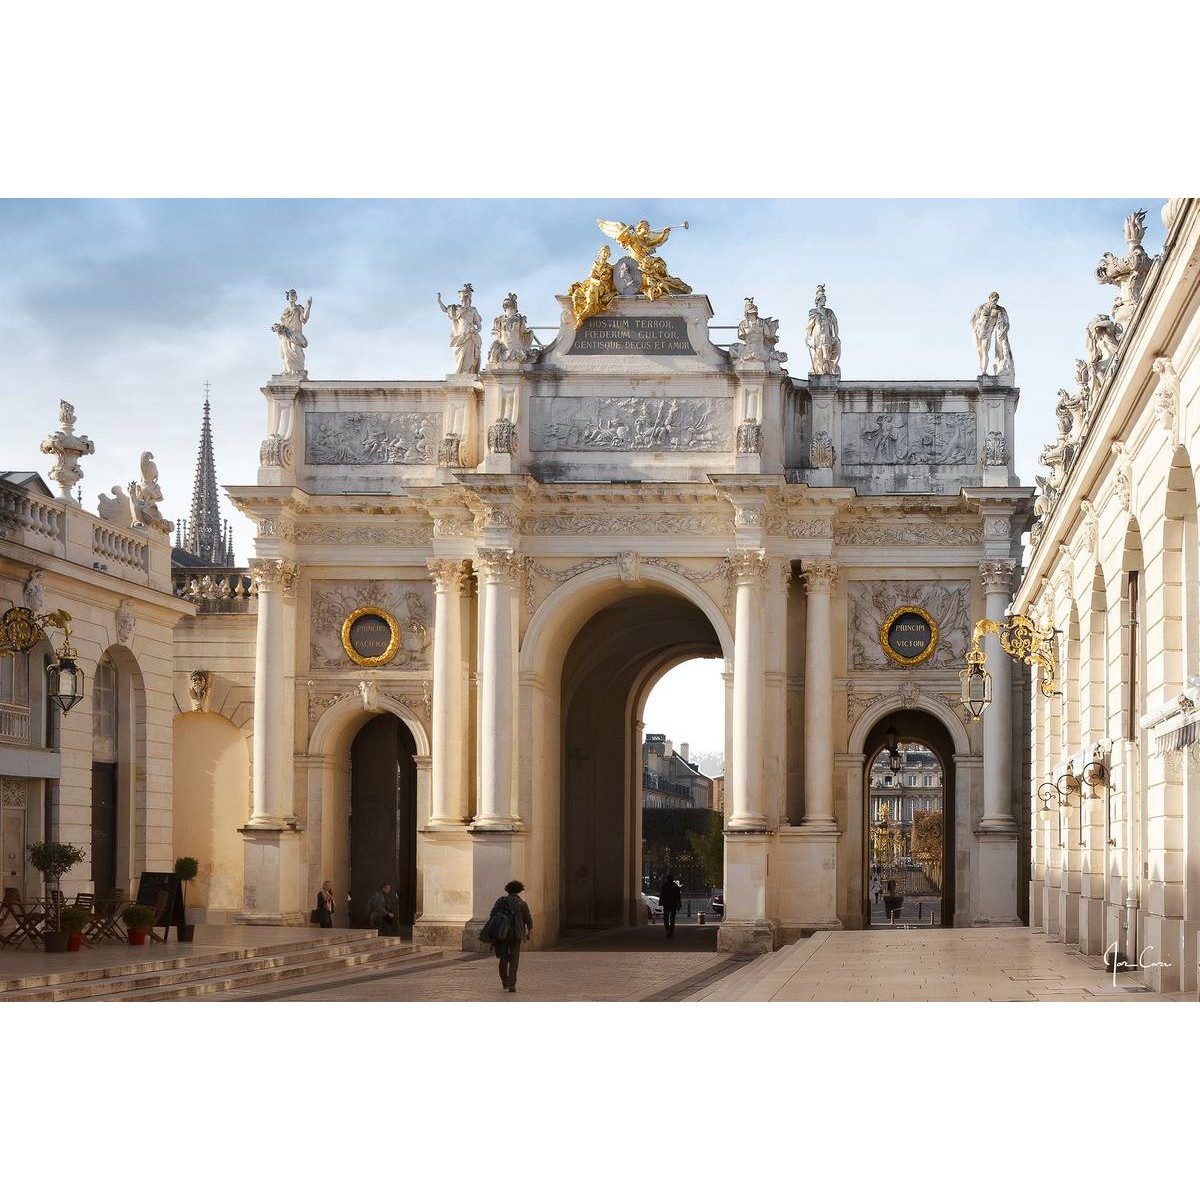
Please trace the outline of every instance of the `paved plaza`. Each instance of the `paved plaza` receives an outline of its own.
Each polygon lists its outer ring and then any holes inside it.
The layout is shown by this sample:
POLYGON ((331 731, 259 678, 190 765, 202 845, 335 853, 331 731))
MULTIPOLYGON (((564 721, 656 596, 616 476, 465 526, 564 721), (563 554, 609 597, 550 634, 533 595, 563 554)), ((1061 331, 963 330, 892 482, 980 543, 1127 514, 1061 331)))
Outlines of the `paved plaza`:
POLYGON ((760 1002, 795 1001, 1155 1001, 1195 999, 1187 995, 1159 996, 1147 989, 1141 971, 1112 974, 1093 961, 1028 929, 891 930, 822 932, 765 957, 717 954, 714 927, 680 926, 671 942, 660 927, 578 937, 553 950, 529 952, 522 956, 517 994, 508 996, 500 987, 494 957, 465 954, 348 980, 273 985, 210 998, 215 1001, 480 1001, 484 1002, 679 1001, 760 1002))
POLYGON ((900 929, 822 932, 761 959, 691 998, 706 1001, 1102 1001, 1195 999, 1186 995, 1157 995, 1147 988, 1141 970, 1115 974, 1104 971, 1098 959, 1087 958, 1062 943, 1048 942, 1040 932, 1021 928, 973 929, 900 929))
POLYGON ((344 965, 280 970, 293 953, 320 959, 322 944, 337 938, 304 928, 200 926, 196 943, 135 948, 115 944, 73 955, 49 956, 32 946, 0 955, 0 999, 25 998, 14 987, 42 988, 29 999, 181 999, 191 1002, 590 1002, 967 1001, 1125 1001, 1196 1000, 1191 994, 1157 995, 1147 988, 1143 972, 1106 973, 1099 961, 1025 928, 932 929, 927 927, 820 932, 769 955, 729 954, 717 951, 717 925, 680 924, 671 940, 661 926, 573 935, 553 949, 523 953, 516 995, 501 990, 495 958, 489 954, 415 948, 405 939, 356 938, 344 965), (241 970, 238 985, 210 984, 172 993, 169 982, 218 977, 241 970), (142 983, 110 987, 103 979, 119 980, 139 971, 142 983), (66 973, 48 991, 47 969, 66 973))

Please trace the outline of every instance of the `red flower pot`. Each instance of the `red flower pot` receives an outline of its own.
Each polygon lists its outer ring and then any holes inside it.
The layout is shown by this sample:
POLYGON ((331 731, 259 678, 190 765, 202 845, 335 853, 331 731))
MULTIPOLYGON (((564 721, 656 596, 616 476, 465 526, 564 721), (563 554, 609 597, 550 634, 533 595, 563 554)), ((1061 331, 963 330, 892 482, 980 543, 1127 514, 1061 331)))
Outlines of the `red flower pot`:
POLYGON ((81 949, 82 937, 82 933, 68 933, 67 948, 68 951, 78 951, 81 949))
POLYGON ((143 929, 130 929, 128 932, 128 944, 132 946, 139 946, 145 944, 147 937, 147 931, 143 929))

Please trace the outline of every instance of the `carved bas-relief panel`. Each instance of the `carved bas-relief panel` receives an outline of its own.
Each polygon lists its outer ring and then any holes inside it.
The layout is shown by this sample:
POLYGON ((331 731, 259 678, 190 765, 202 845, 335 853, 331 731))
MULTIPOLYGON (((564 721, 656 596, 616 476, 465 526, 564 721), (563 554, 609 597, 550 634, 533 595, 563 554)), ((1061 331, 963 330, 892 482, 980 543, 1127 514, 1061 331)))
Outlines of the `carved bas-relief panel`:
POLYGON ((938 628, 935 650, 923 665, 932 668, 957 670, 962 666, 969 638, 969 583, 965 581, 941 583, 930 582, 884 581, 880 582, 853 582, 848 585, 850 664, 854 670, 895 669, 912 669, 888 657, 881 643, 880 632, 889 615, 902 608, 914 608, 926 611, 938 628))
POLYGON ((442 435, 441 414, 414 412, 369 413, 365 412, 310 412, 305 415, 305 462, 309 465, 404 465, 435 462, 442 435))
POLYGON ((936 466, 973 464, 976 458, 976 418, 973 412, 943 413, 910 413, 906 414, 849 412, 842 415, 842 461, 847 466, 865 465, 876 466, 921 465, 936 466))
POLYGON ((733 447, 732 407, 729 402, 711 398, 626 398, 533 396, 530 409, 531 447, 532 451, 729 452, 733 447))
POLYGON ((342 641, 343 625, 348 615, 362 608, 378 608, 392 614, 398 626, 398 645, 388 664, 390 669, 419 670, 429 668, 432 637, 432 588, 430 584, 400 581, 342 581, 338 582, 314 582, 311 592, 310 613, 310 660, 312 669, 353 669, 356 665, 347 654, 342 641))

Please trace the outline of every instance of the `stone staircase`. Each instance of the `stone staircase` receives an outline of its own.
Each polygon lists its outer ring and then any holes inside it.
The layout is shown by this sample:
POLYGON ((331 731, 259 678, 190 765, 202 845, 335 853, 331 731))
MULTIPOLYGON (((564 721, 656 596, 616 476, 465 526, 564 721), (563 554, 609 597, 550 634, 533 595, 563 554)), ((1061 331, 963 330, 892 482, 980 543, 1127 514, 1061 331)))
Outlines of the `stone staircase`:
POLYGON ((442 958, 445 952, 390 938, 381 938, 373 931, 343 930, 305 940, 200 951, 172 957, 0 981, 0 1002, 93 1000, 120 1001, 180 1000, 207 996, 265 984, 307 979, 356 978, 389 968, 442 958))

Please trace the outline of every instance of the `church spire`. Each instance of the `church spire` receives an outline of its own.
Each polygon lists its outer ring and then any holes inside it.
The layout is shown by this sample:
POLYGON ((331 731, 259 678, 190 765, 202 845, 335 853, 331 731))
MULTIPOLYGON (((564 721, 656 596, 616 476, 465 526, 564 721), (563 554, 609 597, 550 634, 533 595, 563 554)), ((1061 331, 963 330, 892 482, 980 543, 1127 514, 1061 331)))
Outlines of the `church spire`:
POLYGON ((204 384, 204 398, 203 417, 190 516, 183 548, 204 563, 220 566, 233 565, 220 515, 210 417, 210 383, 206 380, 204 384))

